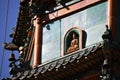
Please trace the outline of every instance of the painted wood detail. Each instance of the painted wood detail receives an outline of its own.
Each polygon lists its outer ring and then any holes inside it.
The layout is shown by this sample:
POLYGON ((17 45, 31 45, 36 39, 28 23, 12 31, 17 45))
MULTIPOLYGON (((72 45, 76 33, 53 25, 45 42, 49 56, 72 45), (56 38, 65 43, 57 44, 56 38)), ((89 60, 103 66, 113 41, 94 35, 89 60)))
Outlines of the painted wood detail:
POLYGON ((108 20, 108 25, 109 27, 112 31, 112 35, 115 40, 116 36, 116 32, 117 20, 117 0, 108 0, 108 18, 107 16, 108 20))
POLYGON ((81 1, 77 3, 70 6, 65 7, 67 8, 63 8, 61 9, 56 11, 49 14, 47 14, 44 16, 43 17, 43 23, 45 23, 58 18, 72 13, 83 8, 87 7, 96 3, 102 2, 107 0, 84 0, 82 1, 81 1))
POLYGON ((34 56, 33 67, 34 67, 38 66, 41 62, 41 58, 42 44, 42 28, 41 23, 42 25, 40 16, 35 16, 33 20, 33 25, 35 28, 35 36, 34 49, 34 56))

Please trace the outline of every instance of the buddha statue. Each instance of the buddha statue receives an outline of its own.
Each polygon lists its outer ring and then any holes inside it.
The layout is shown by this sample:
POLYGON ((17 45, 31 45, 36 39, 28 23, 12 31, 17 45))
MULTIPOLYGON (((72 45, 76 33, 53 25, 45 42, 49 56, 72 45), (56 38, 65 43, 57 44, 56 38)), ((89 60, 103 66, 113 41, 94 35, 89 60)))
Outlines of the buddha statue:
POLYGON ((67 53, 70 53, 75 51, 79 49, 79 43, 77 38, 76 37, 75 33, 72 34, 72 39, 70 43, 70 47, 67 49, 67 53))

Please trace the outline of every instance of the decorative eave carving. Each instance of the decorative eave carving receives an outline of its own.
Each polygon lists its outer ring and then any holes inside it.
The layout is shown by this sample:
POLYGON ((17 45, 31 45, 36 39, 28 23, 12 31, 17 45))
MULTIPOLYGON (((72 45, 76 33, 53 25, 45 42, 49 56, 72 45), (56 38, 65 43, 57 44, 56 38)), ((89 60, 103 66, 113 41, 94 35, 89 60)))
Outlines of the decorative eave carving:
MULTIPOLYGON (((60 58, 53 61, 42 64, 31 70, 30 70, 23 72, 19 73, 19 71, 17 74, 11 76, 12 79, 17 79, 15 80, 20 79, 24 79, 22 80, 30 78, 41 77, 41 79, 45 77, 41 75, 44 74, 49 74, 49 72, 54 72, 54 70, 60 72, 58 71, 62 69, 61 68, 64 70, 68 66, 69 69, 70 66, 68 65, 72 65, 71 64, 81 67, 78 65, 77 64, 80 63, 82 68, 84 67, 81 65, 85 65, 84 66, 86 65, 82 64, 80 60, 82 60, 84 56, 84 59, 90 59, 89 56, 90 55, 94 55, 92 56, 96 55, 100 55, 97 53, 96 52, 97 50, 102 49, 103 44, 104 43, 100 42, 95 44, 94 45, 89 47, 76 52, 65 56, 60 58), (75 62, 76 60, 76 63, 75 62), (18 75, 19 74, 19 77, 18 75)), ((88 62, 85 64, 87 65, 90 63, 88 62)), ((87 69, 88 69, 90 68, 86 66, 86 68, 87 69)), ((83 70, 85 70, 84 68, 83 70)), ((82 71, 81 69, 80 71, 82 71)))

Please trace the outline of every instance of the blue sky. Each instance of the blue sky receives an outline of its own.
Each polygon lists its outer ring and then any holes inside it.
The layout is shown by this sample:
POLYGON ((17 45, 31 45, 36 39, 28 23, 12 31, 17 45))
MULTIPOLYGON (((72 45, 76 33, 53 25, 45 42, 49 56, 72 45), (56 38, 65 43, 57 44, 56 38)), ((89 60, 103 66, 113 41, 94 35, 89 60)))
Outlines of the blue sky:
MULTIPOLYGON (((11 42, 12 40, 9 36, 9 35, 12 31, 12 27, 15 27, 17 22, 17 20, 19 9, 19 4, 20 0, 9 0, 9 4, 8 15, 7 19, 8 21, 6 31, 6 40, 5 37, 5 32, 6 22, 7 8, 8 4, 7 6, 8 0, 0 0, 0 69, 1 70, 2 57, 3 55, 3 50, 4 50, 3 64, 2 67, 2 71, 1 71, 0 71, 1 72, 0 80, 1 80, 1 78, 5 77, 9 77, 9 60, 8 62, 9 55, 11 52, 12 51, 8 51, 3 49, 2 46, 2 43, 7 42, 11 42)), ((17 56, 17 52, 15 55, 17 56)))

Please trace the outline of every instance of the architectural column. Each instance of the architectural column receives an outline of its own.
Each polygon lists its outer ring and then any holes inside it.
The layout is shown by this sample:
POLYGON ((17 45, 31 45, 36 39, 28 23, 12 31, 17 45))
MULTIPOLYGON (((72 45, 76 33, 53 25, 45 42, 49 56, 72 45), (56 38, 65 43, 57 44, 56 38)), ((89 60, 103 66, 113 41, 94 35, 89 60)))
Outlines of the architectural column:
POLYGON ((41 58, 42 48, 42 24, 40 16, 35 16, 33 20, 33 25, 35 28, 35 32, 34 37, 35 35, 34 49, 34 56, 33 67, 34 67, 38 66, 41 62, 41 58))
POLYGON ((109 27, 112 31, 112 36, 115 40, 116 37, 116 33, 117 21, 117 0, 108 0, 108 25, 109 27))

